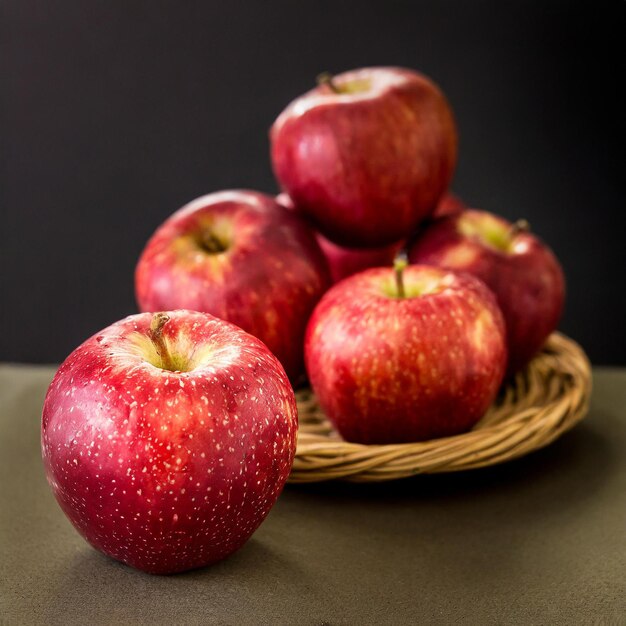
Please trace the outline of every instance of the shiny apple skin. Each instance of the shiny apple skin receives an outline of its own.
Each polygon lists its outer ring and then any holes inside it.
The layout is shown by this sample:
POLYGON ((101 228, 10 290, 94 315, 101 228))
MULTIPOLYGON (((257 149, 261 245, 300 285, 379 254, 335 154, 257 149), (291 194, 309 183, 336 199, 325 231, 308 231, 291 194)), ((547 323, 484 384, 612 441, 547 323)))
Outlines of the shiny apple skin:
POLYGON ((340 86, 360 81, 370 81, 368 91, 337 95, 326 85, 318 86, 294 101, 279 115, 270 132, 271 156, 274 172, 281 186, 313 221, 317 229, 334 243, 349 247, 379 247, 392 244, 407 237, 421 221, 432 213, 451 180, 456 163, 457 139, 452 111, 440 89, 425 76, 410 70, 393 67, 376 67, 345 72, 334 77, 335 84, 340 86))
POLYGON ((440 290, 419 296, 400 298, 390 297, 386 291, 394 287, 394 271, 390 268, 370 269, 346 279, 330 289, 317 306, 309 322, 305 342, 305 358, 310 381, 321 406, 345 440, 365 444, 386 444, 426 440, 465 432, 477 422, 495 398, 505 371, 506 355, 503 318, 493 295, 483 283, 473 277, 427 266, 408 266, 404 273, 405 287, 431 281, 440 290))
POLYGON ((522 232, 516 235, 511 253, 505 253, 487 246, 476 239, 467 237, 460 233, 458 223, 463 215, 482 216, 499 221, 503 228, 510 229, 511 223, 491 213, 471 209, 435 222, 422 233, 409 252, 409 258, 412 263, 429 264, 469 273, 484 281, 495 294, 506 323, 509 358, 508 375, 512 375, 524 368, 541 348, 550 334, 557 328, 563 309, 565 297, 565 278, 559 262, 553 252, 535 234, 522 232))
POLYGON ((377 267, 391 267, 396 256, 403 247, 404 242, 400 242, 379 248, 368 248, 360 249, 343 247, 334 243, 317 232, 317 240, 327 259, 333 284, 366 269, 377 267))
POLYGON ((299 216, 283 210, 272 197, 254 191, 226 191, 206 195, 190 203, 175 213, 159 227, 147 244, 137 265, 135 276, 136 298, 141 311, 154 311, 184 308, 207 312, 233 323, 262 340, 282 363, 294 385, 304 373, 303 354, 303 337, 307 321, 315 305, 330 284, 330 276, 325 258, 309 225, 299 216), (219 254, 206 253, 195 239, 204 229, 217 227, 229 232, 233 242, 227 251, 219 254))
POLYGON ((42 419, 42 453, 47 478, 57 500, 76 529, 92 546, 117 560, 149 573, 167 574, 201 567, 222 559, 241 547, 264 519, 281 492, 292 465, 297 427, 297 412, 294 395, 282 366, 262 343, 235 326, 202 312, 174 311, 164 329, 164 336, 191 352, 209 347, 210 355, 193 371, 177 372, 161 369, 146 361, 136 346, 137 337, 147 337, 151 314, 133 315, 107 328, 82 344, 63 363, 48 389, 42 419))
POLYGON ((451 192, 446 192, 440 199, 436 208, 431 217, 435 219, 442 217, 459 213, 469 208, 463 200, 451 192))
MULTIPOLYGON (((405 246, 403 241, 379 248, 349 248, 335 244, 320 233, 315 231, 317 241, 328 262, 331 278, 333 284, 347 277, 364 270, 374 267, 391 266, 397 254, 405 246)), ((276 196, 276 201, 289 210, 294 210, 303 215, 295 206, 289 195, 283 192, 276 196)))

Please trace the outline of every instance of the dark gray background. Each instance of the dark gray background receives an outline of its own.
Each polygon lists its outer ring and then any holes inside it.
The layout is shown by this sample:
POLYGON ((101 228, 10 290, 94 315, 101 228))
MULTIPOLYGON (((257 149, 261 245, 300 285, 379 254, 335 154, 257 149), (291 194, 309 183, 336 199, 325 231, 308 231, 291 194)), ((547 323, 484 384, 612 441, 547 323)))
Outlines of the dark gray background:
POLYGON ((338 71, 371 64, 396 64, 417 68, 432 76, 444 89, 455 109, 460 133, 460 160, 453 188, 470 203, 514 218, 525 216, 562 259, 570 286, 562 329, 582 343, 595 363, 626 363, 624 340, 624 236, 618 220, 623 211, 623 64, 619 59, 624 23, 624 2, 442 2, 213 2, 1 0, 0 7, 0 139, 2 155, 0 174, 0 360, 48 362, 61 360, 86 337, 135 309, 132 272, 140 251, 155 227, 175 209, 198 195, 223 188, 246 187, 272 192, 276 189, 268 160, 267 130, 277 114, 293 98, 309 88, 320 70, 338 71))

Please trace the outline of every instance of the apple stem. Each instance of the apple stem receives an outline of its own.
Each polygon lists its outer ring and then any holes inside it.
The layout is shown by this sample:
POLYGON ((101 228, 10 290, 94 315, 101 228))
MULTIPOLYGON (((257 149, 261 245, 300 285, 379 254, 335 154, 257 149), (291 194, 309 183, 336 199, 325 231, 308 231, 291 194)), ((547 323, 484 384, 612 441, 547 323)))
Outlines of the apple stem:
POLYGON ((172 359, 163 336, 163 328, 170 318, 166 313, 158 312, 153 314, 150 326, 150 337, 155 346, 157 352, 161 361, 161 365, 163 369, 174 370, 175 368, 173 364, 172 359))
POLYGON ((530 231, 530 225, 528 221, 524 219, 519 219, 511 225, 509 233, 511 238, 521 233, 525 233, 530 231))
POLYGON ((397 294, 398 298, 405 298, 406 294, 405 293, 403 277, 403 273, 408 264, 408 258, 406 252, 401 252, 397 254, 394 260, 394 266, 397 294))
POLYGON ((337 86, 333 79, 333 75, 328 72, 323 72, 317 76, 317 84, 321 86, 324 85, 328 86, 333 92, 337 94, 341 93, 340 89, 337 86))

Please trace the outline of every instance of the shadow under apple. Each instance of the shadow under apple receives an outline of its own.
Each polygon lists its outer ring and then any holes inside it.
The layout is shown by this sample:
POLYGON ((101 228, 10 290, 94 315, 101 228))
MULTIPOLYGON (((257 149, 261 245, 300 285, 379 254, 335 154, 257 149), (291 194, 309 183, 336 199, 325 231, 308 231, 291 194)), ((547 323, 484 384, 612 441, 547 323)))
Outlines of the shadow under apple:
POLYGON ((305 576, 298 563, 284 557, 269 542, 254 536, 238 551, 226 559, 211 566, 179 574, 164 576, 152 575, 133 569, 102 554, 86 545, 64 569, 56 574, 57 587, 50 590, 51 603, 42 610, 46 623, 136 623, 187 623, 195 615, 202 615, 202 623, 212 623, 227 614, 233 618, 248 611, 257 616, 276 589, 276 581, 279 576, 302 582, 305 576))

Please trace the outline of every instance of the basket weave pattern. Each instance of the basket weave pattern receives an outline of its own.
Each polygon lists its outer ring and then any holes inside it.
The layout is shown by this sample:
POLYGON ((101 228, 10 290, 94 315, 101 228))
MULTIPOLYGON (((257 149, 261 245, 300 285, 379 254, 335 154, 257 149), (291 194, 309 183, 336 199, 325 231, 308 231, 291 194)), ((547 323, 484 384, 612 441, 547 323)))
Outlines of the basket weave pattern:
POLYGON ((497 400, 473 430, 464 434, 422 442, 384 445, 365 445, 346 442, 341 439, 319 407, 311 389, 299 390, 297 394, 300 424, 296 455, 289 481, 293 483, 312 482, 339 479, 357 482, 373 482, 397 479, 423 473, 453 472, 495 464, 519 457, 550 443, 581 420, 587 412, 591 390, 591 368, 585 353, 574 341, 558 333, 553 333, 540 354, 502 390, 497 400))

